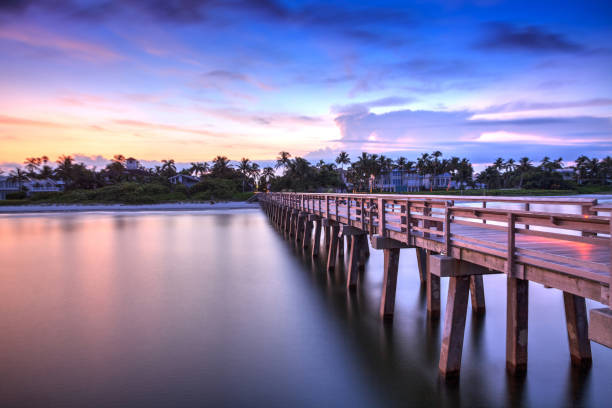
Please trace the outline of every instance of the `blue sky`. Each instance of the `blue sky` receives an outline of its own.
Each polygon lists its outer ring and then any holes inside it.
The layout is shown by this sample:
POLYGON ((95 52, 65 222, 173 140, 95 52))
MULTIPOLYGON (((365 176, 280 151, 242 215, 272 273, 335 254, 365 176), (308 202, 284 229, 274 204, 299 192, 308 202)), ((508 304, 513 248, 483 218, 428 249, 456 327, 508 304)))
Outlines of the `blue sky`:
POLYGON ((333 158, 341 149, 355 156, 362 151, 414 158, 423 151, 441 150, 445 156, 460 155, 482 165, 499 157, 563 157, 568 163, 581 154, 600 157, 612 154, 612 9, 607 2, 436 1, 392 2, 284 2, 267 0, 243 1, 16 1, 0 2, 0 87, 0 163, 20 163, 25 156, 76 154, 96 163, 117 153, 148 160, 205 161, 220 153, 236 160, 244 156, 259 160, 272 160, 281 149, 313 160, 333 158))

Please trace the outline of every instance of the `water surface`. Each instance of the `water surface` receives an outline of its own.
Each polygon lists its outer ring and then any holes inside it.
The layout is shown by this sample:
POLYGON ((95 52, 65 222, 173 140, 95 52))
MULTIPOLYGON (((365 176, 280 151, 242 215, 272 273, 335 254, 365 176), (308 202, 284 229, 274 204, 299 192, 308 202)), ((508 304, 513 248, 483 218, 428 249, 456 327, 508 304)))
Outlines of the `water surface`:
MULTIPOLYGON (((487 315, 479 319, 467 313, 462 373, 458 383, 445 383, 437 377, 442 321, 427 320, 424 291, 420 288, 414 250, 401 251, 395 321, 386 325, 378 318, 378 304, 382 283, 382 253, 373 249, 357 293, 347 295, 343 268, 328 276, 321 265, 283 239, 259 209, 191 212, 79 213, 0 216, 0 406, 97 406, 397 406, 605 406, 612 398, 612 351, 592 342, 593 365, 589 371, 573 368, 570 363, 561 292, 530 284, 528 375, 520 380, 505 373, 505 276, 485 276, 487 315)), ((447 281, 442 279, 443 312, 447 281)), ((603 307, 589 300, 586 307, 603 307)))

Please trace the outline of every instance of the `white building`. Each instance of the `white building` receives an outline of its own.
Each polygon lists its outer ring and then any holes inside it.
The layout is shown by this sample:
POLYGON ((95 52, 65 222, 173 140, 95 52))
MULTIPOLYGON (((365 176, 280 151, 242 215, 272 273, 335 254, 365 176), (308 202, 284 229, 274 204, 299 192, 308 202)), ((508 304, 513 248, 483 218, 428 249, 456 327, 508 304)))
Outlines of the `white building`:
POLYGON ((169 182, 172 184, 180 184, 184 185, 188 188, 189 188, 198 183, 201 180, 198 178, 193 176, 182 174, 178 174, 169 178, 169 182))
MULTIPOLYGON (((58 192, 64 190, 65 184, 62 180, 44 179, 30 179, 23 182, 22 186, 29 197, 32 193, 44 192, 58 192)), ((18 182, 10 180, 10 177, 6 176, 0 176, 0 199, 6 199, 6 195, 10 193, 20 192, 20 187, 18 182)))
POLYGON ((386 192, 411 192, 430 189, 430 182, 433 189, 454 189, 459 188, 458 183, 451 179, 450 173, 444 173, 436 176, 424 175, 420 175, 415 172, 409 172, 404 170, 394 169, 388 173, 380 175, 376 181, 376 187, 386 192))
POLYGON ((126 159, 125 166, 128 171, 133 170, 138 170, 140 169, 140 165, 139 161, 132 157, 130 157, 126 159))

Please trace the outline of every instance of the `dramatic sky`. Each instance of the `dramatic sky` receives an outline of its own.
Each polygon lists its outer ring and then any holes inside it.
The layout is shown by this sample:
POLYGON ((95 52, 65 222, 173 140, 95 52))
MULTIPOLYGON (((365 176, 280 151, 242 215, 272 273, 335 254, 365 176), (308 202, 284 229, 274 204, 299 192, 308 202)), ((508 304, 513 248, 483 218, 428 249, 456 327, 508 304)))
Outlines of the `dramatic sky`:
POLYGON ((609 1, 466 1, 328 2, 256 0, 46 1, 2 0, 0 4, 0 164, 21 163, 26 156, 73 154, 95 162, 119 153, 145 160, 172 158, 182 162, 211 160, 217 154, 261 160, 273 159, 280 149, 312 159, 331 159, 338 151, 382 153, 414 159, 420 152, 440 150, 446 155, 468 156, 474 163, 487 163, 498 157, 563 157, 567 162, 582 154, 599 157, 612 154, 612 8, 609 1))

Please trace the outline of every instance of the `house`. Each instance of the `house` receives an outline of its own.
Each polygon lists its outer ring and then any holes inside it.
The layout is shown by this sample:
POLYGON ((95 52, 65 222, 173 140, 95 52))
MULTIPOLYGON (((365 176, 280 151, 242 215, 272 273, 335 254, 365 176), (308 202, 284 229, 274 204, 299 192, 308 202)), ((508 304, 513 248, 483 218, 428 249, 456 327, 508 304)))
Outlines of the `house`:
POLYGON ((201 180, 198 178, 193 176, 182 174, 178 174, 169 178, 169 182, 172 184, 180 184, 184 185, 188 188, 189 188, 198 183, 201 180))
POLYGON ((125 164, 126 170, 131 171, 138 170, 140 169, 140 165, 139 161, 132 157, 128 157, 130 158, 127 158, 125 164))
MULTIPOLYGON (((45 192, 59 192, 64 190, 65 184, 63 180, 43 179, 30 179, 22 183, 23 190, 27 193, 27 197, 34 193, 45 192)), ((20 191, 18 182, 10 180, 10 177, 4 176, 0 176, 0 199, 6 199, 6 194, 18 192, 20 191)))
POLYGON ((567 168, 556 169, 554 170, 555 172, 560 174, 561 175, 563 180, 568 181, 574 180, 576 176, 576 172, 574 168, 570 167, 565 167, 567 168))
POLYGON ((376 186, 386 192, 412 192, 430 189, 430 184, 432 184, 432 189, 438 189, 459 188, 458 183, 452 179, 450 173, 445 173, 433 176, 429 175, 420 175, 415 172, 411 172, 404 170, 394 169, 389 172, 379 176, 376 181, 376 186))

